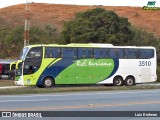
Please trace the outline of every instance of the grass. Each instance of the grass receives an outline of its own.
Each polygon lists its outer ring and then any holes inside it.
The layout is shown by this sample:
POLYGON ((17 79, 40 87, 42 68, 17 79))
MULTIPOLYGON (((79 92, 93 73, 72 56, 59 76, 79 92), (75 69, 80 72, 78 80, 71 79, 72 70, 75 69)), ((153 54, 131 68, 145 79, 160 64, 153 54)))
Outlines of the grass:
POLYGON ((0 78, 0 87, 7 86, 15 86, 14 81, 15 80, 1 80, 0 78))

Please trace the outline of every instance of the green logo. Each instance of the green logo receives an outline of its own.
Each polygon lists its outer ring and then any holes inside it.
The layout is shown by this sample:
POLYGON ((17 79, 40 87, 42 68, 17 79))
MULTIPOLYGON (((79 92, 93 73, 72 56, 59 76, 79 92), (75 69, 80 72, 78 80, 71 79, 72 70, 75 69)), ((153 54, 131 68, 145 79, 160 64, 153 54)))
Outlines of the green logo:
POLYGON ((146 10, 160 10, 160 7, 155 7, 156 1, 148 1, 147 6, 144 6, 143 9, 146 10))
POLYGON ((149 7, 155 7, 155 5, 156 1, 149 1, 147 5, 149 7))

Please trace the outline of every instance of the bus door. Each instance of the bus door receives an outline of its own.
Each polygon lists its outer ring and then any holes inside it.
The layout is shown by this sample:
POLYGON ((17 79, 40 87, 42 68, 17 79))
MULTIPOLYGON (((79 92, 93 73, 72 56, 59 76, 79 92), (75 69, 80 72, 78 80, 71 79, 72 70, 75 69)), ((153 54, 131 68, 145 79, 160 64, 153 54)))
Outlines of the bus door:
POLYGON ((40 67, 42 60, 42 47, 34 47, 36 48, 31 48, 26 57, 24 63, 23 73, 24 75, 24 84, 27 85, 35 85, 39 76, 38 71, 40 67))

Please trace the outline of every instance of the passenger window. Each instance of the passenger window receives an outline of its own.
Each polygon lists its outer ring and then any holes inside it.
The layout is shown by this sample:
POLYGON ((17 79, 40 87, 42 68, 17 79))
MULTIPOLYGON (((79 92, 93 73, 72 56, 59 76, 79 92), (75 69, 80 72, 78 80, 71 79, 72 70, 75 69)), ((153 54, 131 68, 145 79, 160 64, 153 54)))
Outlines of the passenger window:
POLYGON ((108 49, 104 48, 106 49, 102 48, 103 49, 99 48, 95 48, 94 51, 94 57, 97 58, 108 58, 109 57, 109 53, 108 49))
POLYGON ((113 58, 123 58, 123 49, 121 48, 110 48, 110 57, 113 58))
POLYGON ((45 50, 45 58, 60 58, 60 48, 58 48, 46 47, 45 50))
POLYGON ((61 48, 61 57, 64 58, 77 58, 77 52, 76 48, 61 48))
POLYGON ((124 49, 124 55, 126 59, 137 59, 138 57, 138 49, 124 49))
POLYGON ((82 48, 78 48, 78 58, 85 58, 85 52, 82 48))
POLYGON ((87 50, 86 48, 86 58, 93 58, 94 56, 93 49, 92 48, 88 48, 87 50))
POLYGON ((147 59, 155 57, 154 56, 154 50, 152 49, 139 49, 139 59, 147 59))
POLYGON ((93 58, 94 57, 93 48, 78 48, 78 58, 93 58))

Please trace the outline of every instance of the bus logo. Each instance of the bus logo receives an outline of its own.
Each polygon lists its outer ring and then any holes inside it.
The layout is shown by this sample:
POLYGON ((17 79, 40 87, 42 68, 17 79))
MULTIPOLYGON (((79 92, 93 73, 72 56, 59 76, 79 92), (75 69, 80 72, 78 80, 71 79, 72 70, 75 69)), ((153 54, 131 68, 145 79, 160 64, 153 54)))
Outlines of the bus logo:
POLYGON ((148 2, 147 6, 150 7, 155 7, 155 5, 156 1, 148 1, 148 2))
POLYGON ((155 7, 156 1, 148 1, 147 6, 144 6, 143 9, 146 10, 160 10, 160 7, 155 7))

